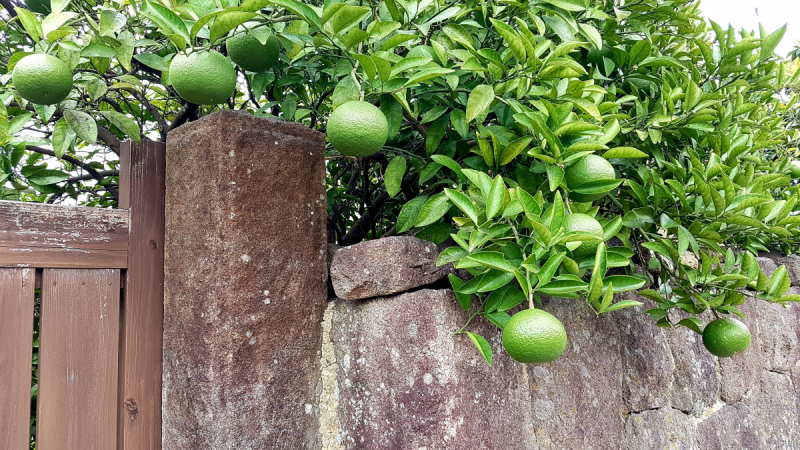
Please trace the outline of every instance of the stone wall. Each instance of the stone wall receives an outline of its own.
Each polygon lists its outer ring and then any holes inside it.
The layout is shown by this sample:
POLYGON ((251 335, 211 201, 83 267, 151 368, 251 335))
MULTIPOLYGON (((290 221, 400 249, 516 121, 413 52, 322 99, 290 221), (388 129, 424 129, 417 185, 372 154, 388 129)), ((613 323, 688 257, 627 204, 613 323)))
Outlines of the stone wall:
MULTIPOLYGON (((453 335, 469 319, 445 284, 429 284, 450 272, 428 265, 436 256, 433 246, 410 238, 390 238, 341 249, 333 258, 331 276, 337 296, 359 300, 331 299, 323 323, 321 430, 324 449, 588 449, 800 449, 800 345, 800 304, 787 308, 761 301, 750 301, 742 308, 754 340, 744 354, 718 360, 704 349, 700 336, 687 329, 662 329, 641 312, 650 301, 632 294, 627 296, 646 304, 597 318, 580 300, 546 298, 542 307, 559 318, 567 329, 569 344, 561 359, 547 364, 525 365, 514 362, 502 350, 500 329, 478 318, 467 329, 486 336, 494 351, 494 363, 489 367, 465 335, 453 335), (381 283, 376 283, 375 268, 380 268, 381 283)), ((768 274, 785 263, 793 280, 800 280, 800 259, 768 255, 759 259, 768 274)))

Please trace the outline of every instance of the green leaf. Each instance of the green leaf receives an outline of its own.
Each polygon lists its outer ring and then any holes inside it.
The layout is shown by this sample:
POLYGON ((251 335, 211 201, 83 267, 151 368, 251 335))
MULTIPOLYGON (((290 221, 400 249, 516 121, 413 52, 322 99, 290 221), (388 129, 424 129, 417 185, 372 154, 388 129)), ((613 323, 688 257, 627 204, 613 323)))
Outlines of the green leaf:
POLYGON ((57 158, 61 158, 69 150, 73 144, 76 136, 75 132, 70 128, 65 118, 62 118, 55 124, 51 141, 54 152, 57 158))
POLYGON ((449 238, 451 233, 453 230, 453 226, 449 223, 437 222, 426 227, 419 231, 416 235, 417 238, 426 240, 438 245, 442 244, 449 238))
POLYGON ((538 291, 545 294, 558 296, 574 294, 588 286, 588 284, 582 281, 574 280, 556 280, 538 288, 538 291))
POLYGON ((702 91, 694 81, 690 79, 688 82, 688 88, 684 98, 684 105, 683 109, 688 112, 694 108, 699 102, 702 96, 702 91))
POLYGON ((587 10, 586 8, 581 0, 542 0, 545 2, 568 11, 574 12, 587 10))
POLYGON ((522 41, 513 29, 513 28, 504 23, 494 19, 490 19, 491 23, 494 25, 495 29, 509 46, 518 61, 522 63, 526 62, 526 52, 525 47, 522 41))
POLYGON ((270 3, 281 6, 306 20, 309 24, 314 26, 318 30, 322 30, 322 24, 319 15, 309 6, 301 2, 294 0, 269 0, 270 3))
POLYGON ((437 151, 442 141, 446 135, 449 122, 449 118, 447 115, 443 115, 435 120, 429 127, 425 138, 426 150, 427 154, 431 155, 437 151))
POLYGON ((644 158, 649 157, 649 155, 637 149, 630 147, 616 147, 618 148, 613 148, 607 151, 602 155, 605 159, 620 158, 644 158))
POLYGON ((370 8, 350 5, 346 5, 340 8, 334 15, 330 21, 334 31, 337 34, 363 19, 367 15, 371 12, 370 8))
POLYGON ((539 282, 540 286, 548 284, 560 266, 566 255, 566 252, 560 252, 550 257, 545 263, 542 267, 538 274, 539 282))
POLYGON ((462 26, 454 23, 451 23, 444 26, 442 30, 449 38, 455 42, 460 44, 470 50, 474 50, 471 34, 462 26))
MULTIPOLYGON (((599 307, 598 312, 601 313, 605 312, 610 305, 613 299, 613 284, 610 283, 601 302, 599 307)), ((591 292, 591 287, 590 290, 591 292)))
POLYGON ((138 124, 131 118, 124 114, 113 111, 100 111, 101 114, 108 120, 128 137, 138 144, 141 144, 141 138, 138 124))
POLYGON ((466 121, 468 123, 477 118, 482 116, 487 112, 489 107, 494 99, 495 95, 492 87, 487 85, 478 85, 471 92, 467 101, 466 112, 466 121))
POLYGON ((403 116, 403 107, 391 94, 382 94, 380 100, 380 108, 386 117, 389 127, 389 131, 388 135, 390 139, 395 137, 397 135, 402 124, 403 116))
POLYGON ((457 299, 460 305, 465 311, 469 311, 470 306, 471 302, 471 294, 466 294, 458 292, 458 289, 465 283, 459 277, 453 274, 449 274, 448 277, 457 299))
POLYGON ((512 161, 524 150, 525 150, 532 140, 532 137, 523 137, 515 140, 507 145, 503 150, 500 157, 499 164, 502 166, 509 164, 512 161))
POLYGON ((155 54, 151 53, 141 53, 132 56, 139 62, 147 66, 162 72, 168 71, 169 66, 165 60, 161 57, 155 54))
POLYGON ((786 24, 771 34, 768 34, 764 26, 759 23, 761 43, 761 50, 759 58, 760 61, 770 57, 781 41, 787 29, 787 24, 786 24))
MULTIPOLYGON (((171 10, 153 1, 144 1, 147 8, 147 16, 155 22, 164 34, 176 34, 181 36, 186 42, 190 42, 189 32, 186 25, 180 17, 171 10)), ((217 38, 211 38, 213 42, 217 38)))
POLYGON ((485 317, 499 328, 502 330, 507 324, 511 317, 504 311, 497 311, 485 314, 485 317))
POLYGON ((414 227, 421 209, 428 199, 428 197, 423 195, 415 198, 406 203, 401 210, 398 216, 396 228, 398 234, 403 233, 414 227))
POLYGON ((635 208, 626 213, 622 220, 623 225, 630 228, 641 228, 651 223, 654 223, 653 213, 652 208, 645 207, 643 208, 635 208))
POLYGON ((549 189, 551 192, 555 191, 558 187, 562 180, 564 175, 564 171, 559 165, 555 164, 546 164, 546 169, 549 185, 549 189))
POLYGON ((593 45, 595 49, 600 50, 603 46, 602 37, 597 29, 593 26, 587 23, 579 23, 581 30, 581 34, 583 34, 589 41, 593 45))
POLYGON ((454 72, 454 69, 444 68, 440 68, 436 67, 422 70, 413 75, 404 85, 404 87, 411 86, 420 83, 454 72))
POLYGON ((450 169, 461 176, 462 172, 461 166, 454 160, 448 156, 440 154, 434 154, 436 155, 431 155, 431 159, 437 163, 450 169))
POLYGON ((622 226, 622 216, 617 216, 606 225, 605 224, 604 231, 604 241, 608 241, 612 238, 618 233, 622 226))
POLYGON ((504 204, 506 192, 506 187, 504 182, 502 176, 498 175, 493 181, 487 197, 486 210, 487 220, 492 218, 502 211, 504 204))
POLYGON ((766 290, 767 293, 772 296, 782 296, 790 287, 790 280, 785 266, 781 265, 773 274, 770 279, 769 284, 766 290))
POLYGON ((331 96, 331 102, 333 109, 347 102, 360 99, 360 91, 358 86, 351 76, 346 75, 338 82, 331 96))
POLYGON ((697 333, 702 335, 702 322, 695 317, 691 317, 681 320, 678 324, 686 327, 696 332, 697 333))
POLYGON ((605 290, 609 284, 613 283, 615 292, 625 292, 639 289, 645 285, 647 281, 637 277, 625 275, 613 275, 604 278, 603 282, 605 290))
POLYGON ((499 270, 504 272, 513 273, 513 268, 509 262, 505 260, 505 258, 503 254, 499 252, 483 251, 468 256, 468 259, 490 268, 499 270))
POLYGON ((32 183, 44 186, 58 183, 68 179, 70 175, 61 171, 45 169, 46 170, 40 170, 27 179, 32 183))
POLYGON ((491 270, 482 277, 476 292, 488 292, 503 287, 515 278, 515 274, 496 270, 491 270))
POLYGON ((427 200, 427 201, 421 208, 417 217, 416 227, 421 227, 429 225, 439 220, 446 214, 450 207, 449 199, 443 194, 438 194, 427 200))
POLYGON ((468 332, 466 332, 472 342, 478 350, 480 354, 484 357, 490 366, 492 363, 492 351, 490 345, 486 339, 479 335, 468 332))
POLYGON ((384 178, 388 195, 392 198, 400 192, 403 176, 405 175, 407 163, 405 157, 401 156, 395 156, 387 166, 384 178))
POLYGON ((18 7, 15 7, 18 17, 28 35, 32 38, 35 43, 42 39, 43 35, 42 27, 35 15, 26 9, 18 7))
POLYGON ((640 306, 644 304, 638 301, 630 300, 624 300, 613 304, 604 310, 602 311, 605 313, 609 313, 621 309, 631 307, 640 306))
POLYGON ((257 14, 252 12, 236 11, 226 11, 217 16, 210 30, 210 41, 213 43, 230 32, 231 30, 244 23, 256 16, 257 14))
POLYGON ((75 133, 79 137, 87 143, 94 143, 97 139, 97 127, 94 119, 90 115, 80 111, 70 110, 64 111, 64 116, 69 126, 75 133))
POLYGON ((631 66, 637 65, 639 63, 649 56, 651 51, 651 44, 645 38, 636 42, 631 49, 630 54, 630 62, 631 66))
POLYGON ((480 225, 478 215, 474 206, 470 199, 460 192, 445 188, 444 193, 451 201, 455 205, 469 217, 475 225, 480 225))

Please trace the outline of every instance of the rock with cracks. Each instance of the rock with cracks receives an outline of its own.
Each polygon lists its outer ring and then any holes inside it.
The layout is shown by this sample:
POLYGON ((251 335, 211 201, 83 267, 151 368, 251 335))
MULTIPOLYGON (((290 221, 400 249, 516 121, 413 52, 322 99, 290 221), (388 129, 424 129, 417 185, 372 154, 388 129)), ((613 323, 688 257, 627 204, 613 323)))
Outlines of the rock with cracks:
POLYGON ((439 253, 435 244, 413 237, 389 237, 361 243, 339 249, 334 256, 331 264, 330 275, 333 286, 338 298, 349 300, 355 300, 389 295, 403 292, 438 281, 454 271, 451 264, 435 267, 439 253))

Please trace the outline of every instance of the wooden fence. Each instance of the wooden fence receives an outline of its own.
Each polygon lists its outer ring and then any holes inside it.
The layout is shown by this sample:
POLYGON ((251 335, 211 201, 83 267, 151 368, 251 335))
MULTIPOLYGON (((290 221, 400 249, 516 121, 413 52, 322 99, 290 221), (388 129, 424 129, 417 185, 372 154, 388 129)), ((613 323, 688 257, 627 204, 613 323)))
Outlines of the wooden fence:
POLYGON ((116 210, 10 202, 0 202, 0 386, 0 450, 23 450, 29 447, 32 356, 35 288, 41 288, 40 342, 36 441, 39 450, 136 450, 161 448, 161 387, 162 367, 165 144, 150 142, 140 145, 122 144, 120 159, 120 203, 116 210))

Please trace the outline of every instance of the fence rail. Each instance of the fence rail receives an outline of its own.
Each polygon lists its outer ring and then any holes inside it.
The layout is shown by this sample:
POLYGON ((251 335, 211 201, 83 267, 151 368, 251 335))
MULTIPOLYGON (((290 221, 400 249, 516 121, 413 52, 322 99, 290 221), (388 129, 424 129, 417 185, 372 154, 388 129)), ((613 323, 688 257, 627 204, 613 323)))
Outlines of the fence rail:
POLYGON ((0 378, 4 386, 0 391, 0 450, 28 449, 29 444, 35 288, 41 287, 41 306, 39 356, 39 385, 36 441, 39 450, 68 450, 103 449, 132 450, 161 448, 161 407, 165 145, 153 142, 138 145, 122 144, 120 162, 120 209, 112 210, 0 201, 0 378))

